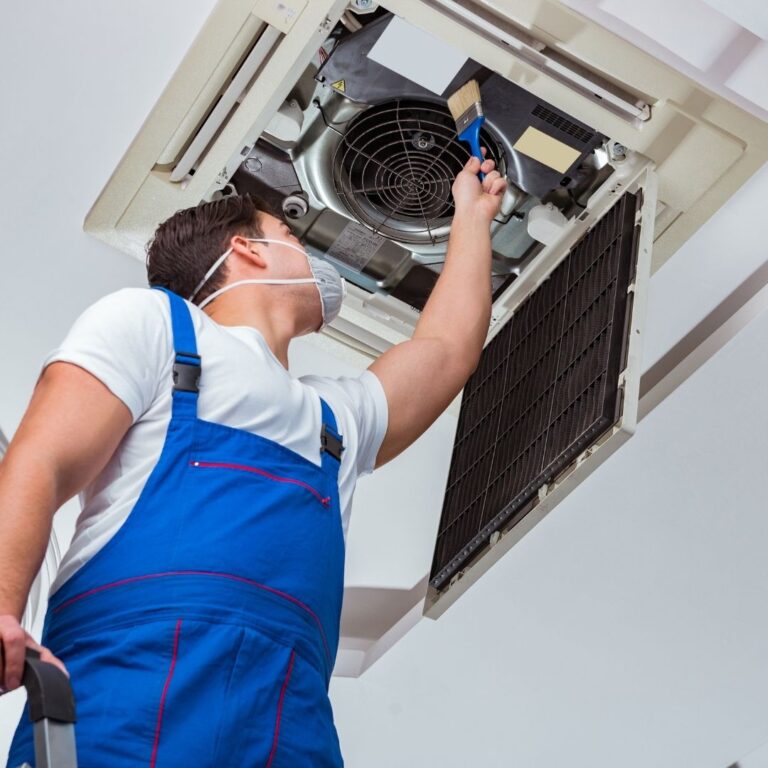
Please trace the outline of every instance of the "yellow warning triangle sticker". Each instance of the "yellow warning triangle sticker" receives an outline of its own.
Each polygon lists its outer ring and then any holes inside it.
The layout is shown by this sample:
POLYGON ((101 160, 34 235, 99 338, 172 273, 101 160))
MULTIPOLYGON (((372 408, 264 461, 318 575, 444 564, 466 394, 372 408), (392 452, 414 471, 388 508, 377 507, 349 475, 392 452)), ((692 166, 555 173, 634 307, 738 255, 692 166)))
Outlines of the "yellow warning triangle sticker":
POLYGON ((345 92, 345 80, 341 79, 332 83, 331 87, 343 93, 345 92))

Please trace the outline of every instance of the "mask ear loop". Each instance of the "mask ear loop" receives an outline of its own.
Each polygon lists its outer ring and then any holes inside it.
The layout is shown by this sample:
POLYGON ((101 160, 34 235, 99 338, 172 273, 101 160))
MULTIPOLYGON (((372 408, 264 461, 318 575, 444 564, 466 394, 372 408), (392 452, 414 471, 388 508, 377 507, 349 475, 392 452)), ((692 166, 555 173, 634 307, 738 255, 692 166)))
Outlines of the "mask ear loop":
MULTIPOLYGON (((222 256, 218 258, 205 274, 188 299, 191 303, 201 289, 229 255, 231 254, 233 249, 230 247, 222 256)), ((308 258, 307 252, 303 249, 291 243, 277 239, 263 238, 244 238, 249 242, 259 242, 280 244, 298 251, 304 254, 308 258)), ((311 269, 311 262, 310 265, 310 270, 314 273, 311 269)))
POLYGON ((229 248, 226 252, 219 257, 205 274, 194 290, 192 294, 189 296, 188 301, 192 302, 201 289, 207 282, 214 273, 231 253, 233 248, 229 248))
POLYGON ((272 279, 248 279, 234 282, 219 289, 211 294, 197 306, 202 310, 207 304, 225 292, 231 289, 242 285, 253 284, 283 285, 296 284, 313 284, 317 282, 313 278, 279 279, 276 278, 272 279))

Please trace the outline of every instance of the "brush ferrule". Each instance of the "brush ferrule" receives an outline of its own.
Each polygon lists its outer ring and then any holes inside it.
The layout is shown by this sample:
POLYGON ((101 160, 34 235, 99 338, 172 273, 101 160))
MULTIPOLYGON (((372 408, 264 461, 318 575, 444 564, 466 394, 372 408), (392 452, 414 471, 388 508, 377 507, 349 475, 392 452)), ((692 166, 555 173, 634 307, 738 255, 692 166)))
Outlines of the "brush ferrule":
POLYGON ((482 107, 480 102, 476 102, 468 109, 462 113, 460 117, 456 121, 456 125, 457 133, 462 133, 474 120, 483 115, 482 107))

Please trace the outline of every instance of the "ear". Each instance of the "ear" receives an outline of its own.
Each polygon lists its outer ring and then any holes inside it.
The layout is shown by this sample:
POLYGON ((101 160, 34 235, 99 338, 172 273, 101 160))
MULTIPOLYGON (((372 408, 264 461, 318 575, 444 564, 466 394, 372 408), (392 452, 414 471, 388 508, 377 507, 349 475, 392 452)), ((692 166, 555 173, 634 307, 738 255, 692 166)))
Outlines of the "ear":
POLYGON ((230 246, 233 254, 255 266, 264 268, 268 265, 263 254, 263 249, 266 244, 250 242, 246 237, 239 235, 234 235, 230 241, 230 246))

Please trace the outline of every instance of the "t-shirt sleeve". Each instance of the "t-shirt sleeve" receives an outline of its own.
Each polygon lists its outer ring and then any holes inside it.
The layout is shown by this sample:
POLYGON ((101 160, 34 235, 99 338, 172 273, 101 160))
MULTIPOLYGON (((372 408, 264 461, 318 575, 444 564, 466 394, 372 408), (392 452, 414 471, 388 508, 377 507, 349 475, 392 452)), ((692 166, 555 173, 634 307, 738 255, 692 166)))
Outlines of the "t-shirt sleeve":
POLYGON ((168 299, 162 292, 149 289, 127 288, 103 297, 84 311, 75 322, 61 344, 48 355, 43 364, 43 368, 54 362, 61 361, 72 363, 84 369, 101 381, 130 409, 134 423, 149 407, 156 396, 162 367, 171 352, 168 299))
POLYGON ((301 377, 302 381, 317 390, 333 409, 343 435, 351 429, 355 429, 357 450, 355 467, 357 476, 368 474, 373 471, 378 453, 385 436, 388 424, 388 406, 383 388, 378 378, 371 371, 367 370, 355 377, 343 377, 335 378, 316 376, 301 377))

